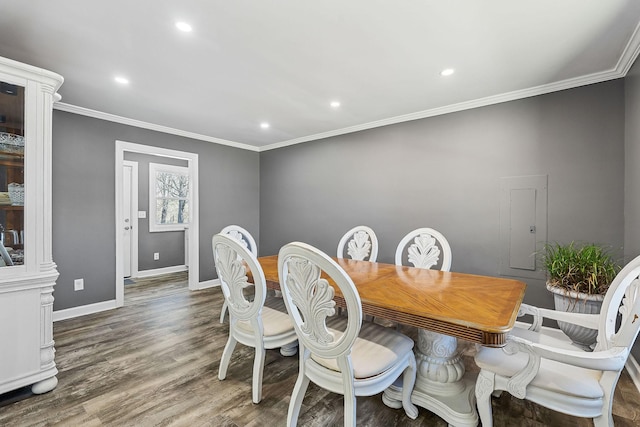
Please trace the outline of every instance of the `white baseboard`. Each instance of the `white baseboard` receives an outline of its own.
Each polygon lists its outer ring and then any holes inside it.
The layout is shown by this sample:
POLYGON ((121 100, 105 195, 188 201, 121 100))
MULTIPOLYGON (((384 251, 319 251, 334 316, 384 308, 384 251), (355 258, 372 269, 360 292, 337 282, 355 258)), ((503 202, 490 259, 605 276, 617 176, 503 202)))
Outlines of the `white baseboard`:
POLYGON ((640 393, 640 365, 636 359, 631 354, 628 359, 626 364, 626 368, 634 384, 640 393))
POLYGON ((197 288, 196 289, 198 290, 210 288, 220 286, 220 280, 218 279, 211 279, 213 280, 204 281, 199 283, 197 288))
MULTIPOLYGON (((115 300, 111 300, 102 302, 74 307, 68 309, 58 310, 53 312, 53 322, 57 321, 69 319, 100 312, 117 308, 115 300)), ((186 266, 178 266, 176 267, 170 267, 159 269, 149 270, 143 271, 144 275, 139 275, 136 277, 150 277, 163 274, 185 271, 187 270, 186 266)), ((197 290, 215 287, 220 285, 219 279, 214 279, 208 281, 200 282, 197 288, 197 290)))
POLYGON ((135 278, 143 278, 150 277, 167 274, 172 273, 188 271, 188 267, 185 265, 179 265, 177 266, 173 266, 155 269, 140 271, 139 270, 135 278))
POLYGON ((90 314, 92 314, 116 308, 116 300, 111 300, 102 302, 91 304, 59 310, 53 312, 53 320, 54 322, 78 317, 90 314))

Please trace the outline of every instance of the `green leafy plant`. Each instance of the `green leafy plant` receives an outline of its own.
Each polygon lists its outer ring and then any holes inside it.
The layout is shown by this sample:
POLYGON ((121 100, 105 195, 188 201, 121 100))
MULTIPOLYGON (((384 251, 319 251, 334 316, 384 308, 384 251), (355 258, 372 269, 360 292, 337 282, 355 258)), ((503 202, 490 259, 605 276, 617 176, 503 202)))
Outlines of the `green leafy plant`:
POLYGON ((615 260, 607 248, 600 245, 591 243, 583 244, 572 243, 563 245, 557 243, 545 245, 542 257, 543 264, 547 272, 547 281, 549 285, 576 292, 588 294, 605 294, 611 283, 620 269, 620 265, 615 260))

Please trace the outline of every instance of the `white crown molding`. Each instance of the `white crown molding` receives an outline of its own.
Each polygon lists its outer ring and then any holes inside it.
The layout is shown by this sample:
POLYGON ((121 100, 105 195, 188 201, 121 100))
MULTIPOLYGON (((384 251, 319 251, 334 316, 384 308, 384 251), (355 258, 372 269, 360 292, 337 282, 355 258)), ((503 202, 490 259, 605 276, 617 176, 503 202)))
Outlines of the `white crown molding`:
POLYGON ((257 152, 262 152, 308 142, 394 124, 452 113, 546 94, 554 92, 607 81, 625 77, 631 67, 640 53, 640 23, 639 23, 622 53, 615 67, 609 70, 530 88, 463 102, 362 124, 292 139, 271 144, 260 147, 213 137, 141 121, 59 102, 54 104, 54 109, 142 128, 247 150, 257 152))
POLYGON ((384 126, 472 109, 525 98, 607 81, 625 77, 631 67, 640 53, 640 23, 639 23, 622 53, 616 65, 613 69, 584 76, 497 95, 417 112, 322 133, 306 136, 264 146, 259 149, 260 152, 266 151, 302 143, 384 126))
MULTIPOLYGON (((307 136, 264 146, 260 148, 260 152, 276 149, 311 141, 370 129, 404 122, 422 119, 502 103, 574 88, 624 77, 631 65, 623 67, 624 73, 614 70, 579 77, 549 84, 468 101, 394 117, 322 133, 307 136)), ((634 58, 638 53, 637 49, 634 58)))
POLYGON ((622 53, 617 64, 616 69, 624 78, 634 63, 640 53, 640 22, 636 27, 630 39, 622 53))
POLYGON ((258 147, 246 144, 213 137, 192 132, 180 130, 166 126, 155 124, 98 111, 61 102, 56 102, 53 109, 67 112, 108 121, 136 127, 189 138, 218 144, 251 151, 259 151, 258 147))
POLYGON ((449 105, 357 125, 283 141, 259 147, 212 137, 123 117, 84 108, 60 102, 54 104, 54 109, 142 128, 247 150, 257 152, 262 152, 313 141, 400 123, 448 114, 551 93, 555 92, 603 82, 624 77, 640 52, 640 32, 636 31, 633 37, 615 68, 607 71, 588 75, 544 85, 449 105))

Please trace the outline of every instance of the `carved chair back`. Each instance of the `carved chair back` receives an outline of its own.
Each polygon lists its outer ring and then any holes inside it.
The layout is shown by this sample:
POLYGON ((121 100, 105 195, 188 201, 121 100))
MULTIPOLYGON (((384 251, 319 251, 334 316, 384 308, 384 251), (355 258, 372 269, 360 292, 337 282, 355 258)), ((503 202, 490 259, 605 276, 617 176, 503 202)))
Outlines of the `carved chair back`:
MULTIPOLYGON (((225 227, 221 230, 220 234, 226 235, 238 241, 245 249, 249 250, 254 257, 257 257, 257 245, 252 235, 245 229, 237 225, 230 225, 225 227)), ((224 323, 225 316, 228 310, 228 303, 226 297, 220 314, 220 323, 224 323)), ((239 259, 242 254, 238 254, 239 259)))
POLYGON ((404 260, 415 267, 429 269, 440 264, 440 270, 445 271, 450 271, 452 255, 450 246, 446 238, 439 232, 431 228, 419 228, 410 232, 401 240, 396 249, 395 260, 395 265, 406 265, 404 260))
POLYGON ((256 326, 261 325, 260 314, 266 298, 266 282, 263 271, 254 255, 238 239, 221 233, 213 236, 212 243, 215 264, 223 293, 230 313, 231 327, 239 320, 256 322, 256 326), (254 283, 248 283, 247 270, 251 271, 254 283), (246 295, 245 289, 249 288, 253 289, 252 295, 246 295))
POLYGON ((594 351, 607 350, 614 347, 624 347, 631 348, 635 341, 640 330, 640 257, 637 257, 626 265, 615 278, 609 288, 604 298, 601 310, 597 341, 594 351))
POLYGON ((242 243, 244 247, 248 249, 253 255, 257 257, 257 245, 252 235, 245 229, 237 225, 230 225, 223 228, 220 233, 229 235, 242 243))
MULTIPOLYGON (((279 252, 278 264, 282 294, 298 336, 301 352, 303 347, 319 357, 343 360, 338 364, 351 370, 349 358, 351 348, 359 334, 362 322, 362 311, 360 297, 351 279, 338 264, 325 254, 307 244, 295 242, 283 247, 279 252), (323 271, 334 281, 345 301, 347 322, 344 332, 338 336, 328 329, 327 320, 336 314, 333 286, 324 278, 320 276, 323 271)), ((305 359, 301 357, 301 363, 305 363, 305 359)))
POLYGON ((377 237, 373 230, 369 227, 360 225, 353 228, 344 234, 340 240, 337 249, 337 258, 345 258, 345 248, 346 250, 346 255, 352 259, 357 260, 367 260, 372 262, 376 262, 378 251, 378 242, 377 237))

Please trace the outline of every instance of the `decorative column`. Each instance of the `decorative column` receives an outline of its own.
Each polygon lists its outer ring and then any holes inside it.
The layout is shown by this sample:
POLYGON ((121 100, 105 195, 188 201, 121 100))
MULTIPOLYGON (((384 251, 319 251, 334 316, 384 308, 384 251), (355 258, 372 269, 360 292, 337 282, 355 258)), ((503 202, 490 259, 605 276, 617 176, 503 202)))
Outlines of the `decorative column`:
MULTIPOLYGON (((427 409, 444 419, 452 426, 474 427, 478 425, 479 419, 475 407, 475 379, 465 374, 465 369, 463 361, 457 349, 457 338, 422 329, 418 329, 418 345, 414 348, 417 364, 417 376, 412 398, 412 403, 427 409)), ((395 408, 401 408, 402 388, 402 381, 397 381, 383 393, 383 402, 388 406, 395 408)))

